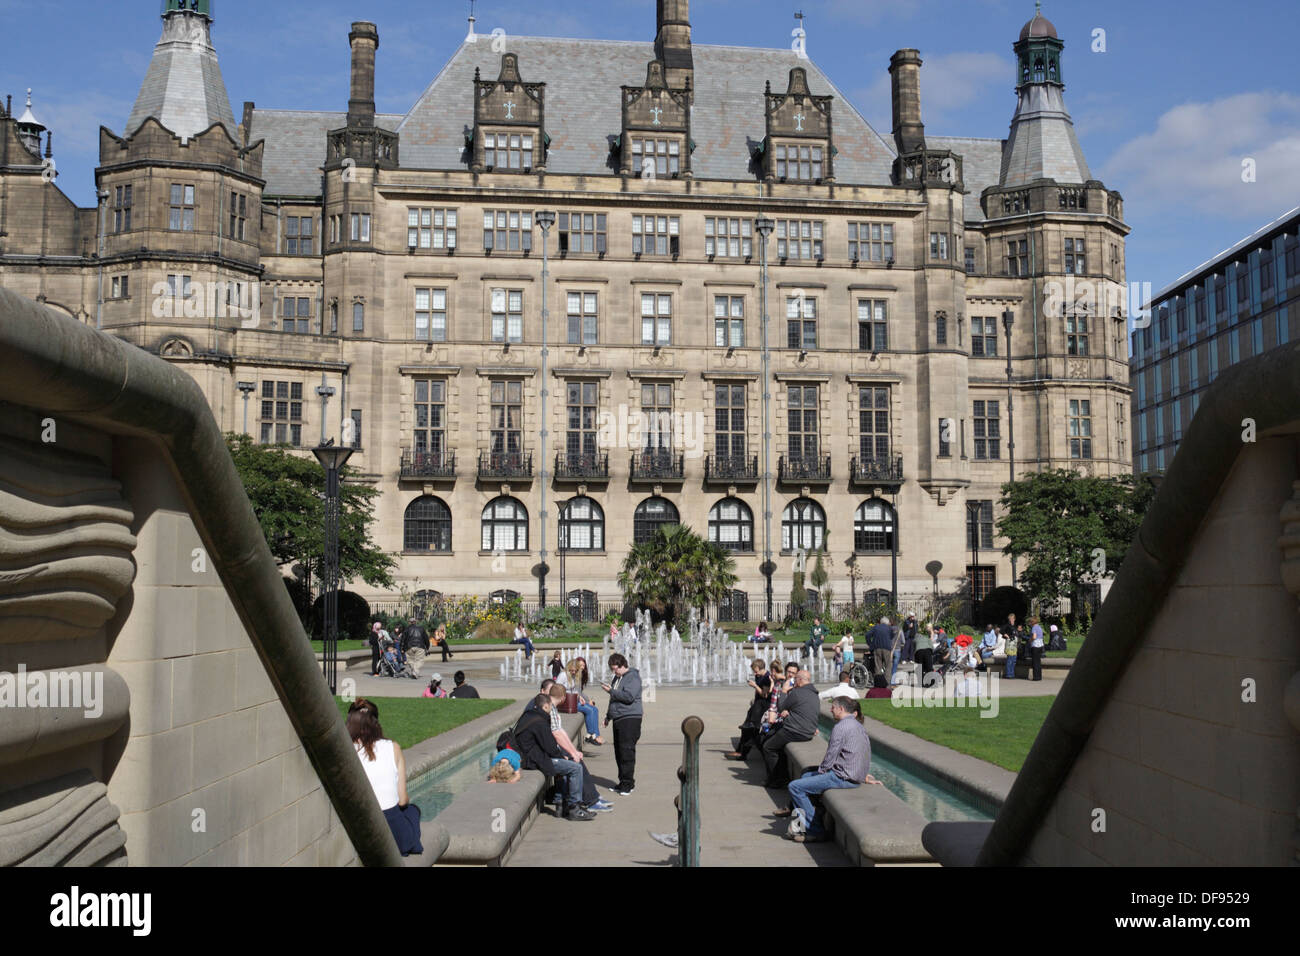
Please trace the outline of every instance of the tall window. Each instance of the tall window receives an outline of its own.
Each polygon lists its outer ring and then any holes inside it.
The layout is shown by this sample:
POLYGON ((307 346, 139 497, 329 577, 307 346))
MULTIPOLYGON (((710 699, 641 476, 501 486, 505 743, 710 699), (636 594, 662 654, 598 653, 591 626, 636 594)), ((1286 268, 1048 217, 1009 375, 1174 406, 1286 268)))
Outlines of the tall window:
POLYGON ((818 385, 805 386, 791 385, 788 390, 788 454, 792 460, 815 463, 819 453, 819 433, 818 424, 819 416, 818 385))
POLYGON ((859 349, 874 352, 888 350, 887 315, 887 308, 885 300, 875 300, 859 299, 857 303, 858 341, 859 349))
POLYGON ((656 176, 671 176, 680 172, 681 142, 675 139, 655 139, 636 137, 632 139, 633 173, 639 176, 645 176, 647 170, 652 170, 656 176))
POLYGON ((642 430, 645 436, 645 451, 670 451, 673 445, 672 422, 672 394, 673 386, 669 383, 642 383, 641 391, 642 430))
POLYGON ((933 260, 941 260, 946 261, 948 258, 948 235, 945 233, 932 232, 930 235, 930 258, 933 260))
POLYGON ((854 525, 854 552, 893 552, 895 536, 895 511, 889 504, 879 499, 869 499, 861 504, 855 512, 854 525))
POLYGON ((116 186, 114 197, 114 233, 119 233, 131 230, 132 198, 132 185, 116 186))
POLYGON ((974 402, 973 425, 975 452, 974 456, 976 460, 1000 460, 1000 401, 979 400, 974 402))
POLYGON ((711 509, 708 516, 708 527, 709 541, 731 551, 752 552, 754 548, 753 537, 753 515, 750 507, 738 498, 730 497, 719 500, 711 509))
POLYGON ((518 456, 522 453, 522 381, 498 380, 490 384, 491 419, 490 438, 490 450, 493 457, 518 456))
POLYGON ((303 415, 303 386, 301 382, 271 381, 263 380, 261 391, 260 440, 262 444, 285 443, 295 446, 301 446, 303 415))
POLYGON ((776 220, 777 254, 780 259, 794 259, 819 260, 824 258, 824 222, 817 220, 782 220, 776 220))
POLYGON ((193 231, 195 227, 195 187, 191 184, 171 184, 170 193, 169 218, 169 229, 175 231, 193 231))
POLYGON ((736 258, 743 257, 750 258, 753 252, 752 237, 753 221, 748 218, 705 217, 705 252, 707 256, 714 256, 736 258))
POLYGON ((417 340, 432 341, 445 341, 447 317, 446 305, 447 291, 442 289, 416 288, 415 293, 415 328, 414 335, 417 340))
POLYGON ((433 249, 455 249, 457 244, 457 229, 458 213, 456 209, 408 207, 408 248, 433 249))
POLYGON ((352 213, 350 219, 351 231, 351 241, 369 243, 371 240, 371 213, 352 213))
POLYGON ((519 170, 533 167, 533 135, 528 133, 502 133, 485 133, 484 138, 484 165, 502 170, 519 170))
POLYGON ((971 597, 974 602, 981 602, 996 586, 996 567, 991 565, 968 565, 966 569, 971 591, 971 597))
POLYGON ((825 542, 826 522, 825 513, 819 504, 809 498, 798 498, 786 505, 782 518, 782 550, 787 552, 800 550, 813 551, 822 548, 825 542))
POLYGON ((523 504, 514 498, 502 496, 490 501, 482 513, 481 526, 481 547, 483 551, 497 552, 528 551, 528 518, 527 511, 523 504))
POLYGON ((940 418, 938 421, 938 452, 937 457, 946 458, 951 456, 951 441, 954 429, 954 421, 950 418, 940 418))
POLYGON ((860 458, 862 462, 886 463, 889 459, 890 441, 889 412, 889 387, 861 386, 859 390, 859 406, 860 458))
POLYGON ((352 424, 352 438, 351 447, 358 449, 363 448, 362 439, 362 409, 350 409, 350 417, 352 424))
POLYGON ((1028 261, 1027 240, 1012 240, 1007 242, 1007 275, 1015 277, 1028 276, 1028 261))
POLYGON ((428 456, 431 464, 440 465, 443 461, 446 447, 445 438, 446 381, 439 379, 416 379, 414 383, 414 420, 413 443, 415 456, 428 456))
POLYGON ((938 315, 935 321, 936 345, 947 345, 947 320, 945 315, 938 315))
POLYGON ((231 191, 229 195, 229 237, 240 241, 245 239, 247 216, 247 195, 231 191))
POLYGON ((674 504, 661 496, 644 499, 636 508, 634 514, 634 544, 640 544, 649 541, 660 527, 680 523, 679 512, 674 504))
POLYGON ((966 514, 967 522, 967 547, 976 550, 993 548, 993 500, 976 500, 968 503, 966 514))
POLYGON ((493 210, 489 209, 484 211, 484 250, 489 251, 517 251, 530 252, 532 245, 532 211, 504 210, 493 210))
POLYGON ((522 342, 522 317, 523 313, 522 290, 491 289, 491 338, 493 342, 522 342))
POLYGON ((1090 400, 1070 399, 1069 404, 1069 414, 1068 419, 1070 454, 1071 459, 1092 459, 1091 423, 1090 400))
POLYGON ((598 294, 594 292, 568 292, 567 297, 567 343, 572 344, 591 345, 597 343, 598 307, 598 294))
POLYGON ((715 347, 744 347, 744 296, 715 295, 714 300, 715 338, 715 347))
POLYGON ((119 276, 113 276, 111 282, 111 298, 127 298, 130 296, 129 287, 129 275, 125 274, 119 276))
POLYGON ((312 217, 287 216, 285 224, 284 243, 284 253, 288 255, 310 255, 314 253, 313 222, 312 217))
POLYGON ((995 317, 971 317, 971 357, 996 357, 998 353, 997 344, 997 322, 995 317))
POLYGON ((577 213, 560 212, 558 218, 558 235, 559 249, 561 253, 605 253, 607 248, 607 214, 577 213))
POLYGON ((1084 356, 1089 355, 1088 344, 1088 318, 1086 314, 1066 315, 1067 351, 1069 355, 1084 356))
POLYGON ((665 256, 678 253, 680 240, 680 217, 674 216, 633 215, 632 220, 632 238, 633 254, 638 255, 665 256))
POLYGON ((444 502, 433 496, 427 495, 414 499, 404 512, 404 551, 452 552, 451 541, 452 520, 450 510, 444 502))
POLYGON ((823 177, 823 150, 821 146, 799 145, 777 145, 775 152, 775 173, 779 180, 816 181, 823 177))
POLYGON ((312 312, 312 299, 308 297, 287 297, 282 298, 281 317, 282 331, 300 334, 309 334, 312 312))
POLYGON ((718 459, 744 459, 747 441, 745 384, 720 384, 715 387, 715 451, 718 459))
POLYGON ((594 461, 597 450, 597 418, 598 384, 594 382, 567 382, 566 387, 566 410, 567 414, 566 455, 571 461, 581 458, 594 461))
POLYGON ((817 345, 817 299, 810 297, 787 297, 787 346, 793 349, 815 349, 817 345))
POLYGON ((353 305, 353 319, 352 330, 354 333, 359 332, 364 332, 365 324, 365 307, 363 303, 356 301, 353 305))
POLYGON ((646 345, 667 346, 671 340, 672 312, 672 295, 666 294, 643 293, 641 297, 641 344, 646 345))
POLYGON ((604 551, 604 518, 602 508, 592 499, 585 496, 578 496, 561 505, 559 521, 559 548, 568 551, 604 551))
POLYGON ((1081 275, 1086 273, 1085 241, 1081 238, 1065 238, 1064 243, 1064 270, 1066 274, 1076 274, 1081 275))
POLYGON ((975 255, 975 251, 974 247, 966 246, 964 249, 964 270, 969 274, 973 274, 976 270, 975 255))
POLYGON ((863 261, 880 262, 894 259, 894 227, 892 223, 849 222, 848 227, 848 252, 851 261, 863 261))

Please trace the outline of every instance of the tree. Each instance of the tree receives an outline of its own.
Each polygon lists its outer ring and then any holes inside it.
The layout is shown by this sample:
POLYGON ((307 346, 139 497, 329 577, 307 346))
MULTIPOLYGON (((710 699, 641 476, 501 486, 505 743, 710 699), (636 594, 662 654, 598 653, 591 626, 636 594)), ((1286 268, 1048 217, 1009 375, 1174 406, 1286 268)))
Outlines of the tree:
POLYGON ((631 601, 637 598, 648 604, 658 602, 672 607, 675 621, 684 620, 686 608, 693 607, 703 610, 708 603, 721 601, 736 582, 734 561, 725 549, 702 538, 686 526, 671 524, 658 527, 650 539, 631 548, 623 563, 618 579, 626 600, 631 601))
POLYGON ((829 604, 830 596, 827 584, 829 577, 825 568, 823 559, 824 549, 818 549, 814 567, 809 577, 810 584, 819 592, 820 610, 829 617, 829 604))
MULTIPOLYGON (((292 453, 287 446, 259 446, 247 435, 230 433, 226 435, 227 446, 274 558, 282 564, 298 564, 303 568, 304 597, 309 598, 312 575, 319 576, 324 543, 324 473, 317 460, 292 453)), ((375 499, 381 492, 372 487, 347 481, 352 470, 345 466, 340 475, 339 567, 341 583, 357 577, 373 587, 394 587, 391 572, 397 565, 392 556, 376 547, 369 537, 375 499)), ((300 617, 307 621, 310 606, 299 606, 300 617)))
POLYGON ((1003 553, 1014 554, 1026 562, 1018 577, 1021 588, 1049 604, 1058 603, 1062 597, 1077 598, 1083 585, 1117 573, 1154 492, 1148 477, 1120 476, 1112 479, 1083 476, 1066 468, 1032 474, 1002 486, 1001 504, 1004 515, 998 522, 998 532, 1009 541, 1003 553))

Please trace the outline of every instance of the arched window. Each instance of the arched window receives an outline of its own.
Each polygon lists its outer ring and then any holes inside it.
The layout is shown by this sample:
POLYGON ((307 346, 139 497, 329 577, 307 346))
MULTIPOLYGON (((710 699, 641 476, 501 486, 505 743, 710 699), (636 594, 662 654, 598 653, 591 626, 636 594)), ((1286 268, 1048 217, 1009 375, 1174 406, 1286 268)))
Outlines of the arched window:
POLYGON ((590 497, 575 497, 564 504, 560 509, 559 526, 559 547, 567 551, 604 551, 604 518, 602 508, 590 497))
POLYGON ((824 510, 814 500, 807 498, 797 498, 785 507, 782 518, 782 551, 795 551, 800 550, 811 551, 823 548, 825 544, 826 520, 824 510))
POLYGON ((747 592, 736 590, 729 590, 719 603, 717 621, 722 622, 744 622, 749 620, 748 597, 747 592))
POLYGON ((414 594, 412 600, 412 615, 418 618, 425 618, 443 602, 443 596, 439 591, 428 589, 422 589, 414 594))
POLYGON ((586 622, 593 622, 598 620, 598 606, 595 592, 588 590, 573 590, 568 593, 567 598, 568 613, 573 621, 586 622))
POLYGON ((709 541, 731 551, 750 552, 754 551, 753 534, 753 511, 739 498, 729 497, 717 502, 709 512, 708 521, 709 541))
POLYGON ((527 510, 521 502, 511 497, 498 497, 487 505, 482 514, 482 551, 528 551, 528 517, 527 510))
POLYGON ((641 544, 651 539, 660 526, 680 523, 679 513, 676 507, 668 500, 658 495, 647 499, 640 503, 634 513, 634 544, 641 544))
POLYGON ((895 511, 890 505, 881 499, 874 498, 863 502, 856 510, 854 522, 854 551, 859 552, 892 552, 895 540, 895 511))
POLYGON ((892 600, 892 595, 890 591, 886 589, 879 588, 868 590, 863 597, 863 606, 869 610, 873 609, 880 605, 884 605, 888 606, 892 600))
POLYGON ((414 499, 406 508, 404 518, 404 550, 449 553, 452 549, 452 524, 451 513, 447 505, 437 497, 427 495, 414 499))
POLYGON ((512 590, 502 589, 491 593, 489 597, 489 603, 494 604, 503 604, 520 599, 520 594, 512 590))

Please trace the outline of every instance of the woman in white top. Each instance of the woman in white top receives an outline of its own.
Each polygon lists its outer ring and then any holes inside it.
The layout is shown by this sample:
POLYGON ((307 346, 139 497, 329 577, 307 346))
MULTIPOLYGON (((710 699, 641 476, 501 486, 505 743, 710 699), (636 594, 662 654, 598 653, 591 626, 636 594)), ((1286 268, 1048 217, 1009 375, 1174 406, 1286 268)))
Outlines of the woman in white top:
POLYGON ((398 743, 384 737, 378 718, 378 706, 364 698, 359 698, 350 705, 347 720, 347 730, 402 856, 423 852, 420 837, 420 811, 418 806, 410 804, 406 784, 406 767, 403 753, 398 743))

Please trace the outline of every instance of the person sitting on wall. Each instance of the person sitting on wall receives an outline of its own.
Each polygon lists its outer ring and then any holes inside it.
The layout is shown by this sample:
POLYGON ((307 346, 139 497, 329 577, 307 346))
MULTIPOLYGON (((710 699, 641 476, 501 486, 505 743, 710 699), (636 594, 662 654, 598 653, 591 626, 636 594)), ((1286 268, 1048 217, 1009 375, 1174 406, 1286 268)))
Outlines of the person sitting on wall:
POLYGON ((806 670, 797 670, 794 688, 777 703, 781 726, 764 741, 761 750, 768 774, 764 785, 769 788, 785 788, 789 782, 784 751, 785 745, 790 742, 811 740, 818 730, 820 715, 820 701, 810 673, 806 670))
POLYGON ((488 783, 517 783, 521 778, 521 766, 522 758, 518 752, 508 749, 497 751, 490 763, 490 768, 487 779, 488 783))
POLYGON ((847 697, 851 699, 859 699, 860 695, 851 683, 851 672, 842 670, 839 675, 839 684, 820 692, 819 698, 823 700, 841 697, 847 697))
POLYGON ((763 643, 771 641, 771 635, 767 621, 761 621, 756 628, 752 638, 752 643, 763 643))
POLYGON ((599 710, 594 700, 583 695, 590 676, 586 661, 581 657, 574 657, 555 679, 569 692, 574 693, 578 696, 577 710, 585 717, 586 730, 585 741, 596 746, 602 746, 604 741, 599 732, 599 710))
POLYGON ((809 639, 804 644, 804 656, 814 657, 820 654, 822 646, 828 633, 827 627, 822 624, 819 616, 815 616, 809 639))
POLYGON ((739 727, 741 733, 737 749, 725 755, 728 759, 743 760, 759 735, 763 716, 768 707, 772 681, 772 677, 766 671, 766 663, 761 659, 756 659, 750 664, 753 676, 747 683, 755 692, 744 722, 739 727))
POLYGON ((539 693, 533 700, 533 705, 514 728, 514 738, 520 747, 523 767, 540 771, 548 776, 554 776, 561 795, 560 810, 562 816, 575 821, 589 821, 595 819, 595 814, 583 808, 581 804, 582 780, 581 764, 567 759, 551 731, 551 716, 552 701, 549 694, 539 693))
POLYGON ((406 784, 406 764, 401 748, 395 741, 385 738, 378 717, 378 707, 368 699, 358 697, 349 707, 346 726, 364 770, 402 856, 424 853, 420 838, 420 811, 418 806, 410 804, 406 784))
POLYGON ((429 684, 424 690, 422 696, 426 698, 431 698, 444 699, 448 697, 447 691, 441 687, 442 675, 438 673, 434 673, 429 684))
POLYGON ((433 644, 440 648, 442 655, 442 662, 446 662, 450 657, 455 656, 450 652, 446 626, 445 622, 438 625, 433 638, 433 644))
POLYGON ((447 695, 451 698, 460 699, 479 699, 479 695, 476 689, 466 683, 466 676, 464 671, 459 670, 453 675, 454 685, 454 689, 447 695))
POLYGON ((526 625, 521 621, 517 626, 514 632, 514 637, 510 644, 521 644, 524 646, 526 659, 530 661, 534 651, 534 646, 530 638, 526 625))

